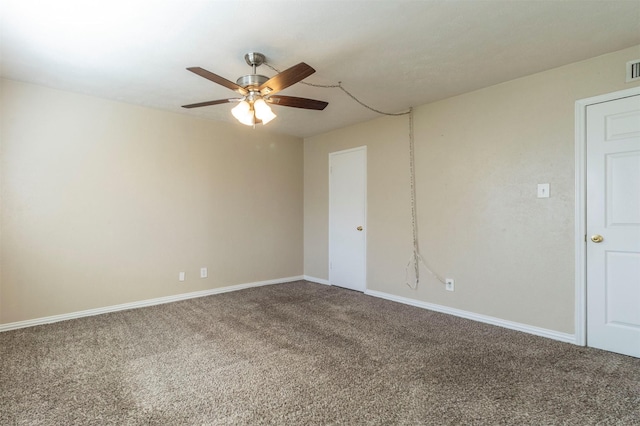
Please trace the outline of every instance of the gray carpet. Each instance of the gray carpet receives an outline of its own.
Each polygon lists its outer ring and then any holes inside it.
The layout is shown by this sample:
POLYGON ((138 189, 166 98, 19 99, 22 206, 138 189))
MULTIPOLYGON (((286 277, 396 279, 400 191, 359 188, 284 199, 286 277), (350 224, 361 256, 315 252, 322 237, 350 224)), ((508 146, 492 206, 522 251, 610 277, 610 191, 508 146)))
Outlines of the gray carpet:
POLYGON ((584 348, 370 297, 343 289, 297 281, 152 307, 114 313, 0 333, 0 424, 5 425, 53 425, 122 424, 127 425, 246 424, 393 424, 640 425, 640 359, 584 348))

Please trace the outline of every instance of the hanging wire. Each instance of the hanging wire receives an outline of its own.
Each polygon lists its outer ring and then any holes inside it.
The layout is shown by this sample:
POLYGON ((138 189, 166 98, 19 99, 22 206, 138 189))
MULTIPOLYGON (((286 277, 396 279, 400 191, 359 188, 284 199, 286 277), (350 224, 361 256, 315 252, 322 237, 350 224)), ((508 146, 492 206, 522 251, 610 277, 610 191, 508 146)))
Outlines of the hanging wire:
MULTIPOLYGON (((382 115, 395 116, 409 115, 409 151, 410 173, 410 190, 411 212, 411 218, 413 242, 413 252, 405 268, 405 283, 412 289, 417 289, 420 279, 420 264, 422 264, 428 273, 445 285, 445 280, 432 270, 420 254, 417 221, 415 178, 415 150, 413 118, 414 120, 413 107, 408 111, 397 113, 391 113, 378 110, 364 103, 342 86, 342 82, 326 85, 310 83, 302 81, 300 83, 308 86, 322 88, 338 88, 362 106, 372 111, 382 115), (409 279, 409 271, 413 263, 414 277, 413 281, 409 279)), ((281 71, 265 61, 263 64, 279 74, 281 71)))
POLYGON ((421 257, 419 250, 419 245, 417 225, 416 195, 415 182, 415 154, 414 133, 413 120, 414 116, 413 112, 413 108, 410 108, 409 121, 409 152, 410 174, 410 195, 411 215, 413 238, 413 252, 411 257, 405 268, 406 282, 408 286, 415 290, 419 284, 420 274, 420 270, 419 266, 421 257), (415 281, 413 285, 409 281, 408 273, 412 260, 414 267, 415 281))
MULTIPOLYGON (((410 111, 395 113, 384 112, 376 109, 366 104, 360 100, 354 95, 347 90, 342 86, 342 81, 337 84, 324 85, 320 84, 309 83, 302 81, 298 83, 313 87, 326 88, 338 88, 362 106, 372 111, 383 115, 394 116, 409 115, 410 111)), ((274 71, 279 73, 282 72, 267 62, 262 63, 274 71)))
POLYGON ((405 268, 405 283, 412 289, 417 289, 420 279, 420 263, 434 277, 445 285, 445 280, 433 271, 426 263, 420 253, 417 220, 416 195, 415 174, 415 153, 414 130, 414 119, 413 108, 409 109, 409 148, 410 182, 410 194, 411 218, 413 237, 413 252, 405 268), (413 262, 414 276, 413 284, 409 278, 409 270, 413 262))

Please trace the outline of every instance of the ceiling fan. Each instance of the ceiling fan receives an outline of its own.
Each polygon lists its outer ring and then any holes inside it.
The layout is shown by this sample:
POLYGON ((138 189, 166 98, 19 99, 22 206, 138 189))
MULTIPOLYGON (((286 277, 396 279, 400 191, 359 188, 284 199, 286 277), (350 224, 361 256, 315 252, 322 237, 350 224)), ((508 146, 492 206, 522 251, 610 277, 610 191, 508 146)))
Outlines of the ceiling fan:
POLYGON ((315 72, 312 67, 303 62, 291 67, 271 78, 256 74, 256 68, 265 62, 265 55, 255 52, 251 52, 244 56, 245 60, 253 69, 253 74, 241 76, 235 83, 202 68, 198 67, 189 67, 188 70, 202 77, 239 93, 242 97, 216 100, 184 105, 183 108, 193 108, 235 102, 240 102, 231 111, 235 118, 243 124, 252 126, 259 123, 266 124, 276 117, 268 104, 315 110, 323 110, 328 104, 328 102, 298 97, 274 95, 278 92, 302 80, 315 72))

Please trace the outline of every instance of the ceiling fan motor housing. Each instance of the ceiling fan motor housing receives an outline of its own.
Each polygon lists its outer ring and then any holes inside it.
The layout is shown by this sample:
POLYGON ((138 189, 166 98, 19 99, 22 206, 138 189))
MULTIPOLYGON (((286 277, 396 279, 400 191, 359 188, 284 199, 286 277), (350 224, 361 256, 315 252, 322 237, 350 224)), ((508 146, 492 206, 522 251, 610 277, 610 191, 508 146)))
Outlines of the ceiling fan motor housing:
POLYGON ((236 83, 240 86, 250 89, 255 87, 256 88, 260 86, 264 83, 270 79, 262 75, 252 74, 250 75, 244 75, 237 79, 236 83))

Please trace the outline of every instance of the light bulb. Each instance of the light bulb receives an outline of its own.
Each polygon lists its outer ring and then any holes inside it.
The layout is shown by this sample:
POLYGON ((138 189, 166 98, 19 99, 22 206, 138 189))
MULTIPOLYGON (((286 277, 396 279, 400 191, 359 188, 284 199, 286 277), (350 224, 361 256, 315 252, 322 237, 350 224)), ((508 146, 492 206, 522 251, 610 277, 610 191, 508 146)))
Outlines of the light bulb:
POLYGON ((266 124, 275 118, 276 116, 271 109, 261 97, 254 102, 254 108, 256 117, 262 121, 264 126, 266 124))
POLYGON ((234 107, 231 111, 233 115, 237 120, 243 124, 251 126, 255 124, 254 115, 252 110, 251 112, 250 104, 246 100, 242 100, 236 107, 234 107))

